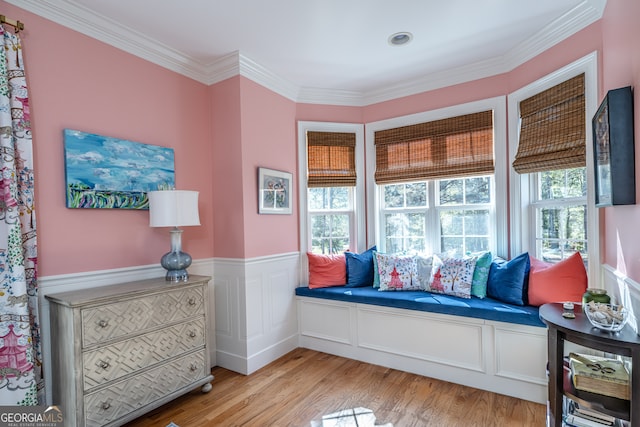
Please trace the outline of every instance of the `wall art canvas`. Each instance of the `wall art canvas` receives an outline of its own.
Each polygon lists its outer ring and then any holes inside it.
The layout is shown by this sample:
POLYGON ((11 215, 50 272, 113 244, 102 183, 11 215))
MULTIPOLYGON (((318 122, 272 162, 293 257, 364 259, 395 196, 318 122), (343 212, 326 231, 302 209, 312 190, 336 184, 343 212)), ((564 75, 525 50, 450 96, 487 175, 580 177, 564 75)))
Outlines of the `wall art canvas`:
POLYGON ((148 209, 147 191, 175 188, 174 150, 169 148, 140 143, 116 138, 92 134, 70 129, 64 129, 66 204, 68 208, 130 209, 148 209))

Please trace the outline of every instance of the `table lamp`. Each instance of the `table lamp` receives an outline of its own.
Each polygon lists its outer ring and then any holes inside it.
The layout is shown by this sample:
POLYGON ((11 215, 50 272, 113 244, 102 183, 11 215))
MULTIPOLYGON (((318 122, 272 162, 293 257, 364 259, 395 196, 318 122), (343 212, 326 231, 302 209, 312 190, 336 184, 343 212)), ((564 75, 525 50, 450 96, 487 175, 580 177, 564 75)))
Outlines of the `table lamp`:
POLYGON ((172 282, 188 281, 187 269, 192 263, 191 255, 181 251, 181 236, 183 231, 177 227, 200 225, 198 209, 198 191, 181 190, 148 191, 150 222, 150 227, 174 227, 170 230, 171 236, 171 250, 162 256, 161 265, 167 270, 166 280, 172 282))

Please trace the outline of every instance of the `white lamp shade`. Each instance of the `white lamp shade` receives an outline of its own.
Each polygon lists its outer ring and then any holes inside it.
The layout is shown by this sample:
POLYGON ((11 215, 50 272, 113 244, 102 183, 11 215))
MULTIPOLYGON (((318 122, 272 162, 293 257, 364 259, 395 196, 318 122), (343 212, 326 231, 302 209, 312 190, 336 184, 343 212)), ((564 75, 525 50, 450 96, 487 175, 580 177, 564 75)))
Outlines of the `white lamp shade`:
POLYGON ((150 227, 168 227, 191 226, 200 225, 198 209, 198 198, 199 192, 195 191, 177 190, 165 190, 161 191, 148 191, 150 222, 150 227))

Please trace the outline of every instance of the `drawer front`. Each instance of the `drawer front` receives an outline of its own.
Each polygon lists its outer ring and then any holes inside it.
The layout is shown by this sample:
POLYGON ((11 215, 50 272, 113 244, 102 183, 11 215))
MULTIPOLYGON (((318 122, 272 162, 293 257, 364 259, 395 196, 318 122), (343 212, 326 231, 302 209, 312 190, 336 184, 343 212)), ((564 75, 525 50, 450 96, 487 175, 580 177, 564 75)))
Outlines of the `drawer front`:
POLYGON ((205 366, 205 349, 190 354, 163 365, 148 370, 96 392, 84 396, 85 422, 86 427, 102 426, 120 418, 192 383, 209 375, 209 368, 205 366))
POLYGON ((196 320, 178 324, 171 327, 142 335, 83 353, 83 370, 84 390, 87 391, 97 386, 120 378, 126 375, 179 355, 204 346, 205 342, 205 327, 204 316, 196 320))
POLYGON ((193 287, 134 299, 122 300, 96 307, 88 308, 81 310, 82 326, 82 344, 83 348, 105 341, 135 333, 139 333, 154 327, 198 315, 204 315, 204 292, 202 287, 193 287))

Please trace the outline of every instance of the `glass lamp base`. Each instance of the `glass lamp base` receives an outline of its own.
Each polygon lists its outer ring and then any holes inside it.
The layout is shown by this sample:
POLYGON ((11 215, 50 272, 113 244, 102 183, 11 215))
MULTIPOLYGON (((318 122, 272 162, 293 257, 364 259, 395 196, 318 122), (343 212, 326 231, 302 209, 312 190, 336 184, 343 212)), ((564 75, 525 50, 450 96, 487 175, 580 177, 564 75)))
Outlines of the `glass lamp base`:
POLYGON ((187 281, 189 276, 186 269, 191 265, 192 259, 190 255, 181 251, 173 251, 165 254, 161 259, 161 266, 167 270, 166 277, 165 275, 166 281, 175 282, 187 281))

